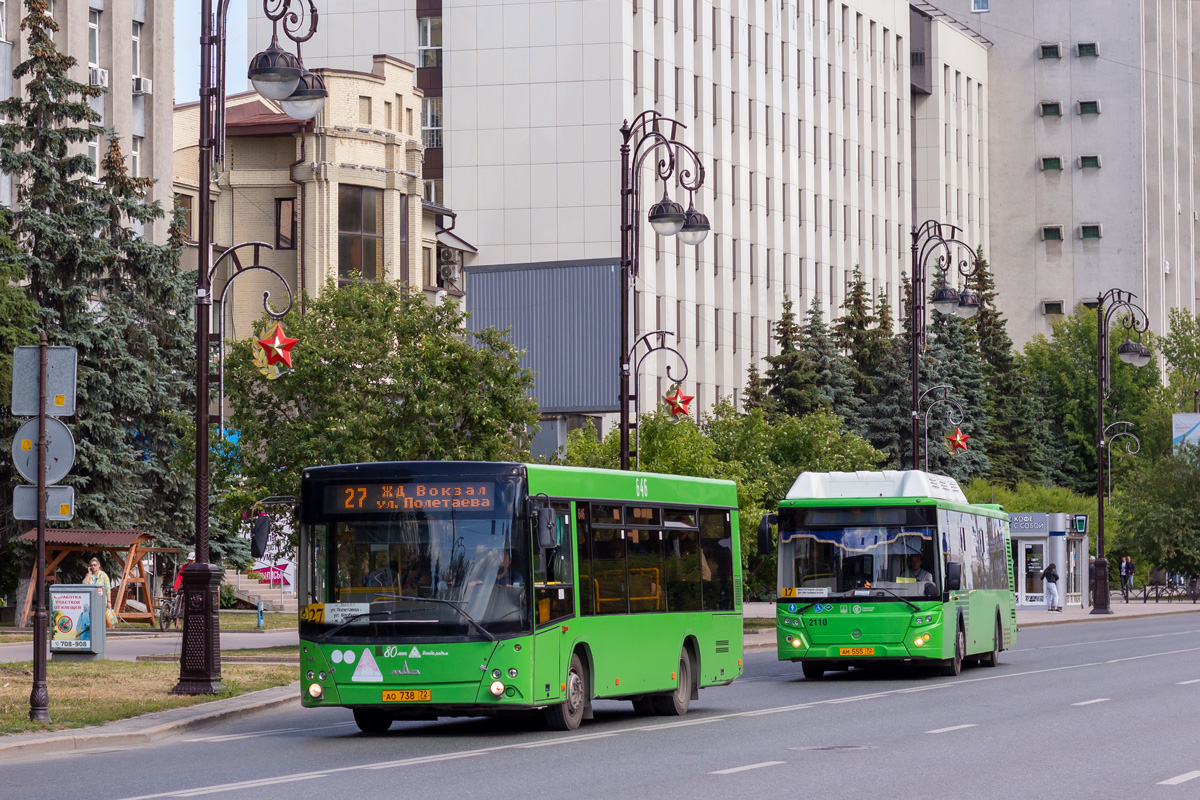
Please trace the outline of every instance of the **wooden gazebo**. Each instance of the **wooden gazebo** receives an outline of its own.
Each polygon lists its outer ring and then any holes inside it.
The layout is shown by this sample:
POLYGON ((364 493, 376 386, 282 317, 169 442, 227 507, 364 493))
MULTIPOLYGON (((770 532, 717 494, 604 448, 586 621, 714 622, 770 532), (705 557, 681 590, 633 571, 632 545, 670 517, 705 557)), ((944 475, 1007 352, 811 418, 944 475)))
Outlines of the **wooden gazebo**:
MULTIPOLYGON (((111 553, 120 566, 120 575, 108 575, 120 584, 113 590, 112 605, 120 620, 133 623, 155 624, 149 584, 142 563, 145 556, 154 553, 182 553, 181 548, 153 546, 157 537, 149 532, 137 530, 101 530, 45 529, 46 569, 43 579, 55 583, 58 565, 71 553, 111 553), (134 585, 141 585, 145 601, 145 610, 130 608, 128 604, 134 585)), ((18 624, 22 627, 26 626, 32 616, 32 602, 36 588, 34 580, 36 564, 30 568, 30 590, 26 595, 18 624)), ((23 541, 37 542, 37 530, 31 530, 18 537, 23 541)), ((80 583, 84 577, 80 574, 65 582, 80 583)))

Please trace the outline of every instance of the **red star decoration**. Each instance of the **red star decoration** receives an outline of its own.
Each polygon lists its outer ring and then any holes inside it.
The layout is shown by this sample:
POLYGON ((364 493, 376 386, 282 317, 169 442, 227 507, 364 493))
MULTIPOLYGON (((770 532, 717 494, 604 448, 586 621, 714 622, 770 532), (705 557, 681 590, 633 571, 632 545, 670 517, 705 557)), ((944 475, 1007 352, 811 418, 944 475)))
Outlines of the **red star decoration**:
POLYGON ((946 437, 951 446, 952 451, 962 450, 967 451, 967 440, 971 437, 961 432, 957 427, 953 435, 946 437))
POLYGON ((277 323, 276 329, 268 338, 257 341, 267 353, 267 365, 283 362, 288 368, 292 367, 290 350, 297 343, 299 339, 288 338, 284 332, 282 325, 277 323))
POLYGON ((677 386, 675 392, 664 397, 663 399, 670 409, 673 416, 682 414, 687 416, 690 412, 688 406, 695 397, 684 395, 681 388, 677 386))

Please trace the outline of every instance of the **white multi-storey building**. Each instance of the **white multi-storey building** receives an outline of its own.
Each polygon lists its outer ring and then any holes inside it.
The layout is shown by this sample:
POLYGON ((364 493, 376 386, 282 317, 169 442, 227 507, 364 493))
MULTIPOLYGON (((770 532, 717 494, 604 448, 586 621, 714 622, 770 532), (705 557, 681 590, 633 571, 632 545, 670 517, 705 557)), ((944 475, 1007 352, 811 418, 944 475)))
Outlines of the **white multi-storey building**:
MULTIPOLYGON (((50 0, 50 11, 60 30, 53 36, 58 49, 77 60, 69 75, 76 82, 104 87, 105 94, 88 102, 100 116, 87 151, 98 164, 109 146, 102 129, 111 128, 118 135, 132 175, 157 179, 147 196, 162 203, 168 215, 172 207, 172 150, 174 2, 139 0, 50 0)), ((21 20, 26 10, 20 0, 0 0, 0 99, 6 99, 23 88, 12 80, 12 69, 27 57, 27 43, 22 35, 21 20)), ((145 232, 156 241, 165 242, 169 221, 163 218, 145 232)), ((11 177, 0 178, 0 204, 12 203, 11 177)))
POLYGON ((1081 302, 1094 304, 1098 295, 1114 287, 1137 293, 1154 330, 1165 331, 1171 307, 1197 311, 1197 169, 1194 152, 1199 68, 1193 54, 1200 39, 1200 19, 1190 2, 1097 2, 1088 4, 1059 0, 930 0, 996 43, 989 56, 992 75, 1004 77, 991 86, 991 192, 993 236, 988 254, 994 268, 1001 307, 1019 344, 1038 332, 1048 333, 1052 321, 1081 302))
MULTIPOLYGON (((685 390, 704 412, 721 395, 739 400, 748 366, 772 352, 772 326, 786 296, 802 315, 815 296, 833 317, 838 313, 855 266, 876 299, 886 295, 894 310, 899 309, 901 273, 909 270, 910 232, 916 214, 964 226, 964 237, 986 243, 986 41, 943 15, 913 12, 908 2, 867 0, 379 0, 379 10, 322 9, 321 30, 303 49, 306 64, 367 70, 373 53, 389 52, 416 63, 422 89, 426 200, 452 206, 459 215, 455 232, 479 248, 470 263, 493 278, 507 268, 513 274, 615 265, 620 255, 620 124, 651 107, 689 127, 678 136, 699 152, 706 171, 704 187, 694 197, 696 208, 709 216, 713 233, 698 247, 682 246, 676 239, 658 239, 645 223, 640 246, 641 273, 636 287, 636 331, 672 330, 691 369, 685 390), (929 76, 913 112, 910 31, 918 28, 929 76), (932 163, 914 172, 913 157, 932 163)), ((546 340, 575 336, 574 360, 597 359, 601 401, 575 403, 573 412, 616 410, 616 318, 609 328, 563 331, 591 323, 584 311, 594 298, 551 295, 540 309, 560 309, 549 338, 543 322, 529 323, 512 296, 475 277, 467 286, 468 303, 516 326, 544 325, 522 343, 532 351, 546 340)), ((666 390, 670 360, 655 356, 643 367, 642 392, 666 390)), ((261 49, 270 39, 270 24, 251 3, 250 50, 261 49)), ((543 363, 539 390, 584 379, 577 362, 560 365, 570 376, 549 376, 543 363)), ((662 196, 648 164, 643 209, 662 196)), ((668 187, 672 197, 688 206, 678 186, 668 187)))

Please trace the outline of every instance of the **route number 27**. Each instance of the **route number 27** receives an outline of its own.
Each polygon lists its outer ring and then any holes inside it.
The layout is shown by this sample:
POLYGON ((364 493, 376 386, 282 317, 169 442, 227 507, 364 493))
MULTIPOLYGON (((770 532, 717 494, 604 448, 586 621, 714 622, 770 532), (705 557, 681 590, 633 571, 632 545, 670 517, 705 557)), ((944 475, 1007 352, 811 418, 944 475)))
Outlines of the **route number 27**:
POLYGON ((638 497, 643 498, 648 497, 648 478, 635 478, 635 490, 638 497))

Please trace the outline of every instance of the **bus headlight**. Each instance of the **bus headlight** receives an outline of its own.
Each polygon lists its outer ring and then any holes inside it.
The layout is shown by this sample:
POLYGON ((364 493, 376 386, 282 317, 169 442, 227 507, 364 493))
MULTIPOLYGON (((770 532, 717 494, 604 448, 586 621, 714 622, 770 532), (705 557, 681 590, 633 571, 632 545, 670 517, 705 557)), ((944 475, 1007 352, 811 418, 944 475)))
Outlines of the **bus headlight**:
POLYGON ((491 693, 496 697, 503 695, 505 688, 503 682, 496 680, 491 684, 490 689, 491 693))
POLYGON ((919 636, 914 639, 913 644, 918 647, 923 646, 924 642, 923 637, 919 636))
POLYGON ((802 645, 802 641, 798 636, 792 639, 791 643, 794 648, 800 648, 802 645))
POLYGON ((308 688, 308 692, 311 698, 315 700, 320 700, 323 694, 323 689, 321 685, 317 683, 311 683, 308 688))

